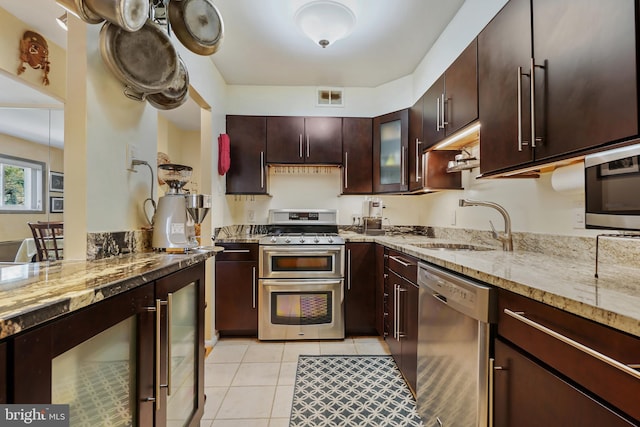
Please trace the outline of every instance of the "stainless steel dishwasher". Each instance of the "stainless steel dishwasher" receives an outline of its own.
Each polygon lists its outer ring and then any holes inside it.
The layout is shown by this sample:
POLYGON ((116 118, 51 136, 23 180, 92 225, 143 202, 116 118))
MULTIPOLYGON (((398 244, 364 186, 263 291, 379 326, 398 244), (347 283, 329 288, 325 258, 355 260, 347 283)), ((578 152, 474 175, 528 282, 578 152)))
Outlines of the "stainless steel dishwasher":
POLYGON ((425 263, 418 263, 419 302, 417 393, 417 409, 426 427, 487 427, 488 420, 489 393, 488 389, 489 369, 490 325, 496 321, 496 297, 495 290, 485 285, 425 263))

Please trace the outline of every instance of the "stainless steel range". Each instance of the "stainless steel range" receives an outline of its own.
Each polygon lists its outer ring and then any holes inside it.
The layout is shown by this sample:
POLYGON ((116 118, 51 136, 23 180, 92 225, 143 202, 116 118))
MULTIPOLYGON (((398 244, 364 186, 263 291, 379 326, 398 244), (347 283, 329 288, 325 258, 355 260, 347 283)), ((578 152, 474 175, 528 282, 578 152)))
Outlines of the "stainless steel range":
POLYGON ((344 338, 343 300, 344 296, 344 239, 338 235, 337 210, 304 210, 270 210, 269 217, 271 232, 260 240, 259 245, 258 339, 263 340, 340 339, 344 338))

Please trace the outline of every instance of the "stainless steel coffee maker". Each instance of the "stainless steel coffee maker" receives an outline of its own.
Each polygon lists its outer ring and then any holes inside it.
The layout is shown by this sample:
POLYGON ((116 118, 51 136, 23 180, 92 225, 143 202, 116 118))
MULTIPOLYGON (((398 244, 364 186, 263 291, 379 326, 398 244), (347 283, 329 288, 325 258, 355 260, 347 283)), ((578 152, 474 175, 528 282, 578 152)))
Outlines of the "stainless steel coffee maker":
POLYGON ((188 194, 182 188, 189 182, 193 169, 189 166, 174 164, 163 164, 158 166, 158 178, 166 183, 169 187, 168 191, 159 199, 153 222, 152 247, 156 250, 164 250, 168 252, 182 252, 200 246, 196 234, 196 223, 200 224, 208 212, 211 205, 210 196, 188 194))
POLYGON ((364 234, 373 235, 383 235, 384 231, 382 227, 383 213, 383 209, 384 207, 382 201, 378 198, 367 197, 363 203, 362 217, 363 221, 364 234))

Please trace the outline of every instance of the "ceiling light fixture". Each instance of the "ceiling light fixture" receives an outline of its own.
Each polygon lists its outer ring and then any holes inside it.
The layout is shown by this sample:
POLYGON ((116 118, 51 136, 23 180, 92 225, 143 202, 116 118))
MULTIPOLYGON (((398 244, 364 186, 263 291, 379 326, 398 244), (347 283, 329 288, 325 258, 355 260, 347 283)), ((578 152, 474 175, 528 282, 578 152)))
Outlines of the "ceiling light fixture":
POLYGON ((323 48, 324 48, 347 36, 352 32, 356 22, 356 17, 352 10, 343 4, 330 0, 317 0, 307 3, 298 9, 294 16, 295 22, 308 37, 323 48))
POLYGON ((67 28, 68 15, 66 11, 60 16, 61 17, 56 18, 56 21, 60 27, 67 31, 68 27, 67 28))

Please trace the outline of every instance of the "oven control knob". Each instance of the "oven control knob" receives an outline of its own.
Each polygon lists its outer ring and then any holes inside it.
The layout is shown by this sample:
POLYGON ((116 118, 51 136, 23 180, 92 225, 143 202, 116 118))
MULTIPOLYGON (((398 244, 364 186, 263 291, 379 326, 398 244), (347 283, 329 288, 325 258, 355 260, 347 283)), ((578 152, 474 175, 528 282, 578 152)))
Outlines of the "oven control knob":
POLYGON ((304 237, 300 237, 299 241, 300 243, 304 243, 305 241, 304 237))
POLYGON ((315 243, 319 243, 319 241, 320 241, 318 237, 315 237, 314 240, 315 243))
POLYGON ((275 243, 277 242, 277 240, 276 236, 272 236, 270 240, 270 242, 275 243))
POLYGON ((329 236, 328 238, 328 242, 331 243, 333 243, 333 239, 332 236, 329 236))

